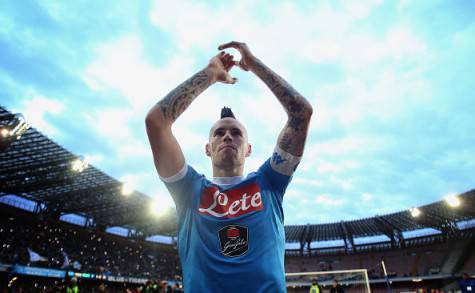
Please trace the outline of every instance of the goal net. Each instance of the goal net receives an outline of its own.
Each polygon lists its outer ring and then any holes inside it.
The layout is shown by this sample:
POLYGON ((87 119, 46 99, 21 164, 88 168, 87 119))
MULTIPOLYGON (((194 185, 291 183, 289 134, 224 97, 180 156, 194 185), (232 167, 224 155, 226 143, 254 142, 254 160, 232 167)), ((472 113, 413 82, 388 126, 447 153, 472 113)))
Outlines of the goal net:
POLYGON ((323 290, 323 293, 329 292, 335 279, 343 289, 345 293, 370 293, 370 289, 367 271, 366 269, 359 269, 357 270, 345 270, 333 271, 311 272, 286 273, 286 285, 289 293, 305 292, 307 293, 313 282, 317 281, 323 290))

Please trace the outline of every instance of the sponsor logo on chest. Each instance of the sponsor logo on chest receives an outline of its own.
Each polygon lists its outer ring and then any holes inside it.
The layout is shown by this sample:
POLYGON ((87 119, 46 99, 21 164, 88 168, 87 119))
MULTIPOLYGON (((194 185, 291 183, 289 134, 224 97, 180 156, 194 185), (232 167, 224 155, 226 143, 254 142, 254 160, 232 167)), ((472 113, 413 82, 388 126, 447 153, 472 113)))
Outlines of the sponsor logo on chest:
POLYGON ((207 187, 204 189, 200 204, 198 211, 202 214, 214 216, 220 218, 233 218, 241 216, 251 212, 262 210, 264 208, 260 191, 258 184, 256 182, 234 189, 227 190, 226 192, 222 192, 215 186, 207 187))

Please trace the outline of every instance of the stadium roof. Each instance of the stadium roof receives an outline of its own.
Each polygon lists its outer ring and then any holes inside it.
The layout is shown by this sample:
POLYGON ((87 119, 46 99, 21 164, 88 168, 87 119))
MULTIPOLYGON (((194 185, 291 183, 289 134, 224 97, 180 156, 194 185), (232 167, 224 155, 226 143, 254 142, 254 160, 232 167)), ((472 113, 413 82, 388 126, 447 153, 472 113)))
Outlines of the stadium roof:
POLYGON ((457 223, 475 219, 475 190, 472 190, 458 196, 463 204, 455 208, 450 207, 445 200, 419 207, 420 215, 414 217, 409 210, 394 213, 382 216, 378 216, 350 221, 344 221, 336 223, 330 223, 324 224, 288 226, 285 227, 287 242, 309 242, 347 239, 347 240, 358 237, 366 237, 382 235, 386 235, 390 239, 402 237, 402 232, 412 231, 417 229, 432 228, 437 230, 449 236, 456 234, 458 230, 457 223))
MULTIPOLYGON (((135 230, 145 236, 160 234, 172 235, 176 233, 176 221, 174 211, 159 218, 143 211, 149 210, 152 203, 151 198, 139 192, 134 192, 125 198, 121 193, 122 183, 92 166, 86 167, 82 173, 71 170, 72 162, 79 158, 33 128, 27 128, 26 132, 15 135, 3 135, 4 129, 0 134, 0 196, 13 195, 35 201, 37 205, 36 212, 41 216, 45 215, 59 218, 63 214, 78 214, 90 219, 93 226, 101 228, 120 226, 135 230)), ((298 242, 302 244, 318 241, 343 240, 347 246, 353 246, 353 238, 386 235, 393 242, 397 243, 403 240, 402 232, 426 228, 433 228, 449 236, 457 233, 457 222, 475 219, 475 189, 458 196, 464 204, 452 209, 446 202, 442 201, 419 207, 420 213, 419 217, 413 217, 408 210, 381 216, 335 223, 285 226, 286 242, 298 242)), ((0 128, 9 130, 18 125, 18 117, 0 106, 0 128)))
MULTIPOLYGON (((38 202, 36 212, 42 215, 47 215, 59 218, 63 214, 77 214, 93 220, 93 225, 99 228, 118 226, 130 228, 141 231, 146 235, 173 233, 176 229, 174 220, 161 220, 144 211, 150 210, 151 198, 138 192, 134 192, 128 196, 121 195, 122 183, 94 167, 89 165, 83 172, 75 172, 72 168, 72 164, 78 157, 62 147, 35 129, 30 127, 22 134, 20 139, 16 139, 15 135, 7 135, 1 134, 0 155, 0 196, 15 195, 38 202)), ((18 116, 11 113, 4 108, 0 106, 0 128, 11 130, 18 122, 18 116)))

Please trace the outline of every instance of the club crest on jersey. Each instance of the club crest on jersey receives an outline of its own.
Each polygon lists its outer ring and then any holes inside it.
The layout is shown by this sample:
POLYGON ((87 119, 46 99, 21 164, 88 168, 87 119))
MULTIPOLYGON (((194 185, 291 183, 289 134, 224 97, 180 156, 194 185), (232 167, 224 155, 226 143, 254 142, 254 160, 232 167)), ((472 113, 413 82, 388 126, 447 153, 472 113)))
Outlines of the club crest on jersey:
POLYGON ((198 212, 202 214, 209 215, 220 218, 232 218, 241 216, 251 212, 262 210, 264 208, 260 191, 258 184, 256 182, 234 189, 227 190, 226 192, 222 192, 215 186, 211 186, 204 189, 198 212))
POLYGON ((236 257, 242 255, 248 251, 248 228, 238 225, 229 225, 219 230, 219 236, 221 251, 222 254, 229 257, 236 257))

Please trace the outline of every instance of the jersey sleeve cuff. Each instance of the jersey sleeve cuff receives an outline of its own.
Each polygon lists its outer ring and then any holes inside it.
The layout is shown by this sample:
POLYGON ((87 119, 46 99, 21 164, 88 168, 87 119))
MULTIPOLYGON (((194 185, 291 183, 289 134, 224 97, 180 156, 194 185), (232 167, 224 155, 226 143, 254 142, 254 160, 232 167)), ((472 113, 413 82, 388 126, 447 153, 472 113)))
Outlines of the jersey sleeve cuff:
POLYGON ((281 149, 276 145, 270 162, 272 169, 280 173, 285 175, 290 176, 294 173, 297 167, 301 160, 301 157, 295 156, 281 149))
POLYGON ((167 183, 171 183, 176 182, 182 179, 186 176, 188 169, 188 165, 185 163, 182 169, 176 173, 176 174, 169 177, 163 177, 159 175, 160 179, 164 182, 167 183))

